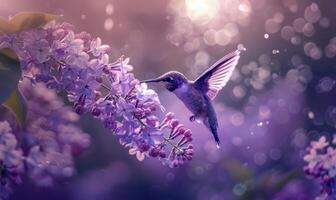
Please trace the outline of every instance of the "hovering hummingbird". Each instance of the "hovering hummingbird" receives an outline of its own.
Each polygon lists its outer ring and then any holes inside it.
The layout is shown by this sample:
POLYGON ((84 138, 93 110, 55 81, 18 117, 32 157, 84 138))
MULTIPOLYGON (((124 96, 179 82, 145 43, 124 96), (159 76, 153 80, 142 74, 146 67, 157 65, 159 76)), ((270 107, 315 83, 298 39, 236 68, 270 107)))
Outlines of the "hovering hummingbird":
POLYGON ((217 131, 218 125, 216 114, 211 102, 217 95, 220 90, 224 87, 229 80, 237 64, 240 57, 240 51, 237 50, 226 55, 215 63, 194 81, 189 80, 181 73, 177 71, 171 71, 164 74, 157 78, 143 81, 147 83, 152 82, 165 82, 165 88, 176 95, 192 113, 189 119, 191 121, 203 121, 204 125, 211 131, 217 144, 218 149, 219 148, 220 142, 217 131))

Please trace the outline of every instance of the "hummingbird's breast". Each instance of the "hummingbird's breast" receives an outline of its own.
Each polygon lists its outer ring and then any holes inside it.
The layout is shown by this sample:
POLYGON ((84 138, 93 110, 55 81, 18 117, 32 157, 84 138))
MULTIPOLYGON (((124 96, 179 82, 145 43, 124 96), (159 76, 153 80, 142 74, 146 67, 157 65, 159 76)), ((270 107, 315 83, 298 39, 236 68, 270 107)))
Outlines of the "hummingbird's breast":
POLYGON ((192 113, 199 116, 205 114, 207 109, 206 99, 203 93, 198 90, 191 85, 193 84, 188 83, 184 83, 182 86, 175 90, 174 91, 175 95, 179 98, 192 113))

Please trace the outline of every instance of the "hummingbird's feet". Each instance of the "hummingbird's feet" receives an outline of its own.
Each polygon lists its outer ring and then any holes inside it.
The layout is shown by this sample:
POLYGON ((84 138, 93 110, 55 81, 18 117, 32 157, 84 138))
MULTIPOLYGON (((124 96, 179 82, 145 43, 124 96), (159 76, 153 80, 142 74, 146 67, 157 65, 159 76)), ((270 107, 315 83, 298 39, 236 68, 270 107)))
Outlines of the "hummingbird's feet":
POLYGON ((194 122, 196 119, 195 115, 193 115, 188 119, 192 122, 194 122))

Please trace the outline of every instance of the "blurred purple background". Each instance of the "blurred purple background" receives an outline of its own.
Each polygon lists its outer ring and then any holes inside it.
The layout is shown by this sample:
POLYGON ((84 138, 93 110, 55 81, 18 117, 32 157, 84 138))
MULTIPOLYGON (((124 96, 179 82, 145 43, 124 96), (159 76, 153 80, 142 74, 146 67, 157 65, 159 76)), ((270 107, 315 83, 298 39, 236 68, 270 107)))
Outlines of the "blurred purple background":
POLYGON ((247 49, 243 54, 236 70, 227 86, 214 101, 220 125, 220 136, 223 142, 222 148, 217 150, 211 136, 202 125, 189 122, 190 113, 175 96, 166 92, 158 85, 150 86, 160 93, 161 101, 168 111, 175 112, 177 117, 188 127, 192 129, 194 135, 195 155, 193 161, 178 169, 170 169, 153 160, 138 161, 127 152, 100 123, 87 116, 81 118, 81 127, 92 136, 92 147, 76 159, 77 173, 72 179, 61 181, 56 187, 41 189, 26 181, 14 193, 11 199, 173 199, 219 200, 224 199, 313 199, 319 192, 318 183, 305 177, 302 169, 305 164, 302 157, 309 140, 335 133, 336 121, 335 85, 336 81, 336 30, 335 1, 287 0, 158 0, 141 0, 137 1, 125 0, 101 1, 79 0, 68 1, 60 0, 0 0, 0 15, 7 17, 22 11, 38 11, 64 15, 61 20, 74 24, 78 32, 85 31, 99 37, 113 48, 111 56, 117 58, 123 54, 131 58, 131 63, 134 67, 134 74, 140 79, 152 78, 170 70, 178 70, 186 74, 190 79, 194 78, 215 61, 239 46, 247 49))

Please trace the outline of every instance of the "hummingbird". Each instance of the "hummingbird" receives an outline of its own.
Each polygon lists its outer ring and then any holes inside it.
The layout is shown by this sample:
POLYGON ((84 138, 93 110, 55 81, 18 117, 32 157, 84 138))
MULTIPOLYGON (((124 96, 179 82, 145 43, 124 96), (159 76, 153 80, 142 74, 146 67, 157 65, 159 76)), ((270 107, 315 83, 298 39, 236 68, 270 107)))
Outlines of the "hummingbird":
POLYGON ((211 132, 217 144, 217 148, 219 148, 220 142, 218 134, 218 125, 216 113, 211 102, 216 97, 219 92, 228 82, 240 58, 240 51, 236 50, 226 55, 215 63, 204 72, 194 81, 188 80, 185 75, 177 71, 170 71, 158 77, 158 78, 141 81, 145 83, 158 82, 163 82, 166 89, 176 95, 192 113, 189 119, 192 122, 196 120, 198 122, 202 122, 211 132))

